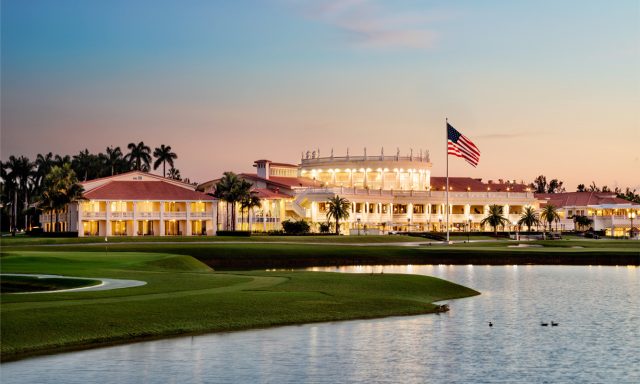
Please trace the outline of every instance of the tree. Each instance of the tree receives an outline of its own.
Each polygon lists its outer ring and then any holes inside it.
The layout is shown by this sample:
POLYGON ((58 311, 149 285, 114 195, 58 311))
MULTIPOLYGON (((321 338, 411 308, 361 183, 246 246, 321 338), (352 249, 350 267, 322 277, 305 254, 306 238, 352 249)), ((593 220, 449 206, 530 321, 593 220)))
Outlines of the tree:
POLYGON ((586 190, 586 188, 584 184, 579 184, 577 187, 577 192, 585 192, 586 190))
POLYGON ((508 218, 504 217, 503 210, 503 206, 498 205, 494 204, 489 206, 489 208, 487 216, 481 220, 480 224, 483 226, 489 224, 494 230, 494 235, 498 236, 497 235, 497 226, 504 226, 509 224, 508 218))
POLYGON ((239 179, 235 173, 231 172, 224 172, 223 176, 216 185, 214 196, 226 202, 227 208, 227 229, 229 226, 229 219, 231 219, 231 226, 232 230, 235 230, 236 218, 236 203, 246 197, 250 191, 252 184, 244 180, 239 179), (231 214, 229 214, 229 208, 231 208, 231 214))
POLYGON ((565 188, 563 186, 563 182, 558 180, 559 179, 552 179, 549 183, 547 187, 547 193, 560 193, 565 192, 565 188))
MULTIPOLYGON (((124 156, 119 146, 114 148, 113 146, 106 148, 105 154, 103 156, 103 163, 110 173, 111 176, 118 173, 123 169, 126 162, 124 159, 124 156)), ((127 169, 131 166, 126 166, 127 169)))
POLYGON ((173 167, 172 166, 169 170, 168 177, 169 178, 175 180, 180 181, 182 180, 181 175, 179 170, 173 167))
POLYGON ((589 227, 593 222, 594 221, 587 216, 583 215, 576 215, 573 217, 574 225, 576 230, 581 229, 589 228, 589 227))
POLYGON ((78 155, 74 155, 71 162, 72 169, 75 171, 76 175, 80 175, 83 181, 85 181, 99 177, 101 173, 102 167, 102 162, 99 156, 89 153, 88 149, 83 150, 85 151, 80 151, 78 155))
POLYGON ((563 182, 557 179, 553 179, 548 182, 546 176, 540 175, 529 185, 534 191, 536 193, 558 193, 566 191, 563 187, 563 182))
POLYGON ((339 221, 348 218, 350 214, 351 208, 351 204, 346 198, 342 198, 337 195, 328 200, 327 215, 328 220, 335 219, 335 229, 336 235, 339 235, 339 221))
POLYGON ((552 227, 552 223, 560 219, 559 215, 555 206, 549 204, 542 208, 542 211, 540 217, 543 221, 549 224, 549 228, 551 231, 552 227))
POLYGON ((537 225, 540 223, 539 216, 535 209, 529 206, 525 208, 519 220, 518 221, 518 225, 523 225, 527 226, 527 231, 530 232, 532 226, 537 225))
POLYGON ((247 209, 247 217, 248 229, 251 233, 251 228, 250 215, 252 210, 257 207, 261 207, 261 201, 259 197, 254 193, 250 193, 244 197, 241 202, 241 210, 247 209))
POLYGON ((166 146, 163 144, 159 147, 155 148, 153 155, 156 159, 153 165, 154 170, 158 168, 162 163, 163 169, 163 177, 166 177, 166 164, 168 163, 172 169, 174 166, 174 160, 178 158, 177 154, 171 151, 171 146, 166 146))
MULTIPOLYGON (((19 197, 20 193, 24 198, 23 209, 26 211, 28 207, 28 193, 29 185, 32 181, 35 174, 35 164, 31 162, 28 158, 23 156, 17 157, 12 155, 4 165, 6 177, 8 181, 7 185, 11 188, 13 193, 12 210, 12 225, 11 232, 14 237, 17 228, 17 224, 19 197)), ((25 212, 25 221, 24 228, 28 227, 28 216, 25 212)))
POLYGON ((533 189, 535 193, 546 193, 547 189, 547 184, 546 177, 543 175, 539 175, 533 182, 530 186, 533 189))
POLYGON ((140 171, 144 171, 145 169, 148 171, 151 160, 151 151, 150 147, 145 145, 141 140, 138 144, 133 143, 129 143, 127 147, 130 152, 124 158, 132 165, 133 169, 140 171))
POLYGON ((45 189, 41 203, 44 203, 47 208, 55 211, 56 217, 56 222, 55 227, 57 232, 59 229, 59 212, 63 209, 70 203, 81 197, 84 188, 78 182, 77 177, 70 164, 66 163, 62 167, 54 166, 45 179, 45 189))

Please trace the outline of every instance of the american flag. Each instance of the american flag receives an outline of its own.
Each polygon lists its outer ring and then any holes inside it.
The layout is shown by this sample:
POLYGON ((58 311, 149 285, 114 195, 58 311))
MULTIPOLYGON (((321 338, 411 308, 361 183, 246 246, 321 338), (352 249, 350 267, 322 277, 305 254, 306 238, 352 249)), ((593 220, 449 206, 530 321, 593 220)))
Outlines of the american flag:
POLYGON ((470 164, 475 167, 477 166, 480 156, 480 152, 476 145, 470 140, 459 132, 454 127, 447 123, 448 153, 448 154, 463 158, 470 164))

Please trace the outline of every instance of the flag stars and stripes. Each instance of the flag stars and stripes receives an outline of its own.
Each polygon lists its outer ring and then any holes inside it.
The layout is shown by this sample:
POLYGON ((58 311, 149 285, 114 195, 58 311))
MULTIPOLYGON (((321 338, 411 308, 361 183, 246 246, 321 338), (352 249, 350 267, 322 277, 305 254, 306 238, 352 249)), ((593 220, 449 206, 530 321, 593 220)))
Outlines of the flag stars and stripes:
POLYGON ((473 142, 463 135, 447 122, 448 154, 463 158, 470 164, 475 167, 478 165, 480 157, 480 152, 477 146, 473 142))

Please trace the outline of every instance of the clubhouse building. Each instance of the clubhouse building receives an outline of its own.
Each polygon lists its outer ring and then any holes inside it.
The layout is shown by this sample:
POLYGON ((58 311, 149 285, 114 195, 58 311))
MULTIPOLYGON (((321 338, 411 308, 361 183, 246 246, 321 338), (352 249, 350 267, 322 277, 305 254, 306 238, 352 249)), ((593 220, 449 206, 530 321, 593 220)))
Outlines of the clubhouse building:
MULTIPOLYGON (((186 236, 197 235, 215 235, 216 200, 211 196, 196 191, 193 185, 144 172, 134 171, 114 176, 97 179, 81 183, 84 189, 82 199, 68 205, 66 211, 58 214, 62 231, 77 231, 79 236, 138 236, 153 235, 157 236, 182 235, 186 236)), ((55 213, 45 213, 39 218, 46 232, 52 231, 55 220, 55 213)))
MULTIPOLYGON (((575 229, 573 218, 578 214, 592 219, 592 229, 607 231, 608 235, 622 236, 630 234, 632 217, 640 216, 640 205, 618 198, 613 193, 581 192, 546 194, 534 194, 527 185, 511 180, 486 181, 465 177, 449 177, 449 205, 446 204, 446 178, 431 175, 431 164, 428 152, 388 155, 367 155, 319 157, 319 151, 308 151, 297 165, 261 159, 254 162, 255 173, 239 173, 238 177, 252 183, 252 192, 261 199, 261 205, 241 212, 239 203, 234 216, 226 203, 213 197, 219 177, 196 186, 144 172, 136 171, 82 183, 84 190, 82 199, 69 205, 66 211, 58 215, 64 231, 78 231, 78 236, 182 236, 215 235, 218 230, 230 229, 235 218, 235 229, 265 232, 281 229, 284 220, 305 220, 311 224, 312 231, 317 231, 319 223, 327 223, 327 199, 339 195, 352 203, 349 218, 341 221, 341 233, 383 234, 392 231, 414 232, 433 231, 446 231, 446 214, 449 210, 449 231, 485 231, 491 228, 479 224, 487 214, 490 205, 500 205, 509 223, 503 230, 517 231, 517 222, 526 207, 540 208, 548 204, 555 206, 560 216, 557 228, 567 230, 575 229)), ((54 216, 46 212, 40 219, 46 231, 53 231, 54 216)))

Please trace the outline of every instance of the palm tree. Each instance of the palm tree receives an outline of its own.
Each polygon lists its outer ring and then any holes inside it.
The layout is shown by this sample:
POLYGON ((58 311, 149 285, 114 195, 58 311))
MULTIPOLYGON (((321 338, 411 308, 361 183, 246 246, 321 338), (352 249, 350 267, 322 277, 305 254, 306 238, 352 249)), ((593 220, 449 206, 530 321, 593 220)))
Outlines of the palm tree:
POLYGON ((530 232, 533 225, 538 225, 540 221, 539 216, 535 209, 529 206, 530 207, 525 207, 524 211, 521 217, 518 221, 518 225, 527 225, 527 231, 530 232))
POLYGON ((101 159, 97 155, 89 153, 88 148, 78 154, 73 156, 71 163, 72 166, 77 175, 82 175, 83 182, 92 179, 93 179, 99 176, 102 168, 101 163, 101 159))
POLYGON ((59 212, 70 203, 81 197, 84 188, 79 184, 75 173, 68 162, 61 167, 54 166, 45 179, 46 188, 41 202, 50 209, 54 210, 56 214, 56 232, 59 228, 59 212))
POLYGON ((127 147, 130 151, 124 158, 131 164, 135 170, 142 171, 146 168, 148 170, 151 159, 151 150, 149 146, 146 146, 142 141, 137 144, 133 143, 129 143, 127 147))
POLYGON ((549 225, 549 229, 551 232, 552 228, 552 223, 560 219, 559 215, 557 212, 556 207, 550 204, 548 204, 543 208, 540 217, 543 221, 548 223, 549 225))
MULTIPOLYGON (((13 188, 12 216, 13 220, 12 235, 15 235, 17 225, 18 209, 18 195, 20 191, 24 198, 24 202, 23 209, 26 211, 28 207, 28 193, 29 185, 32 181, 35 174, 34 170, 35 164, 29 161, 29 159, 23 156, 17 158, 12 155, 4 165, 6 171, 6 176, 13 188)), ((24 228, 28 227, 28 216, 25 212, 25 224, 24 228)))
POLYGON ((573 219, 574 221, 574 225, 578 228, 582 229, 587 228, 593 223, 593 220, 586 216, 582 215, 575 215, 573 219))
POLYGON ((168 174, 168 178, 175 180, 181 181, 182 180, 181 175, 179 170, 173 167, 172 166, 169 170, 168 174))
POLYGON ((53 154, 50 152, 44 155, 42 154, 38 154, 35 161, 35 165, 37 168, 35 177, 34 182, 37 187, 38 191, 40 191, 45 178, 54 164, 53 154))
POLYGON ((497 236, 497 226, 504 226, 509 224, 508 219, 503 216, 503 206, 498 205, 494 204, 489 206, 489 210, 487 216, 481 220, 480 224, 484 226, 484 225, 488 224, 493 227, 494 231, 494 235, 497 236))
POLYGON ((123 154, 119 146, 114 148, 113 146, 106 148, 106 152, 104 156, 103 161, 105 166, 110 169, 110 175, 112 176, 116 173, 116 169, 118 169, 123 162, 124 158, 123 154))
POLYGON ((231 219, 231 226, 232 230, 235 230, 236 215, 236 203, 244 198, 250 191, 252 184, 244 180, 239 179, 235 173, 231 172, 224 172, 223 176, 216 185, 214 196, 226 202, 227 210, 227 229, 229 226, 229 219, 231 219), (231 208, 231 214, 229 214, 229 208, 231 208))
POLYGON ((351 209, 351 204, 346 198, 342 198, 337 195, 328 199, 327 218, 328 220, 335 219, 335 227, 336 235, 339 235, 339 221, 343 219, 347 219, 349 217, 351 209))
POLYGON ((247 217, 248 229, 251 233, 251 227, 250 216, 252 210, 257 207, 261 207, 261 201, 259 197, 254 193, 249 193, 241 202, 241 211, 245 209, 247 210, 247 217))
POLYGON ((153 165, 154 170, 158 168, 162 163, 163 169, 163 177, 166 177, 166 172, 165 170, 167 162, 173 169, 174 165, 173 161, 179 157, 173 152, 171 152, 171 146, 166 146, 163 144, 159 147, 155 148, 153 155, 156 159, 153 165))

